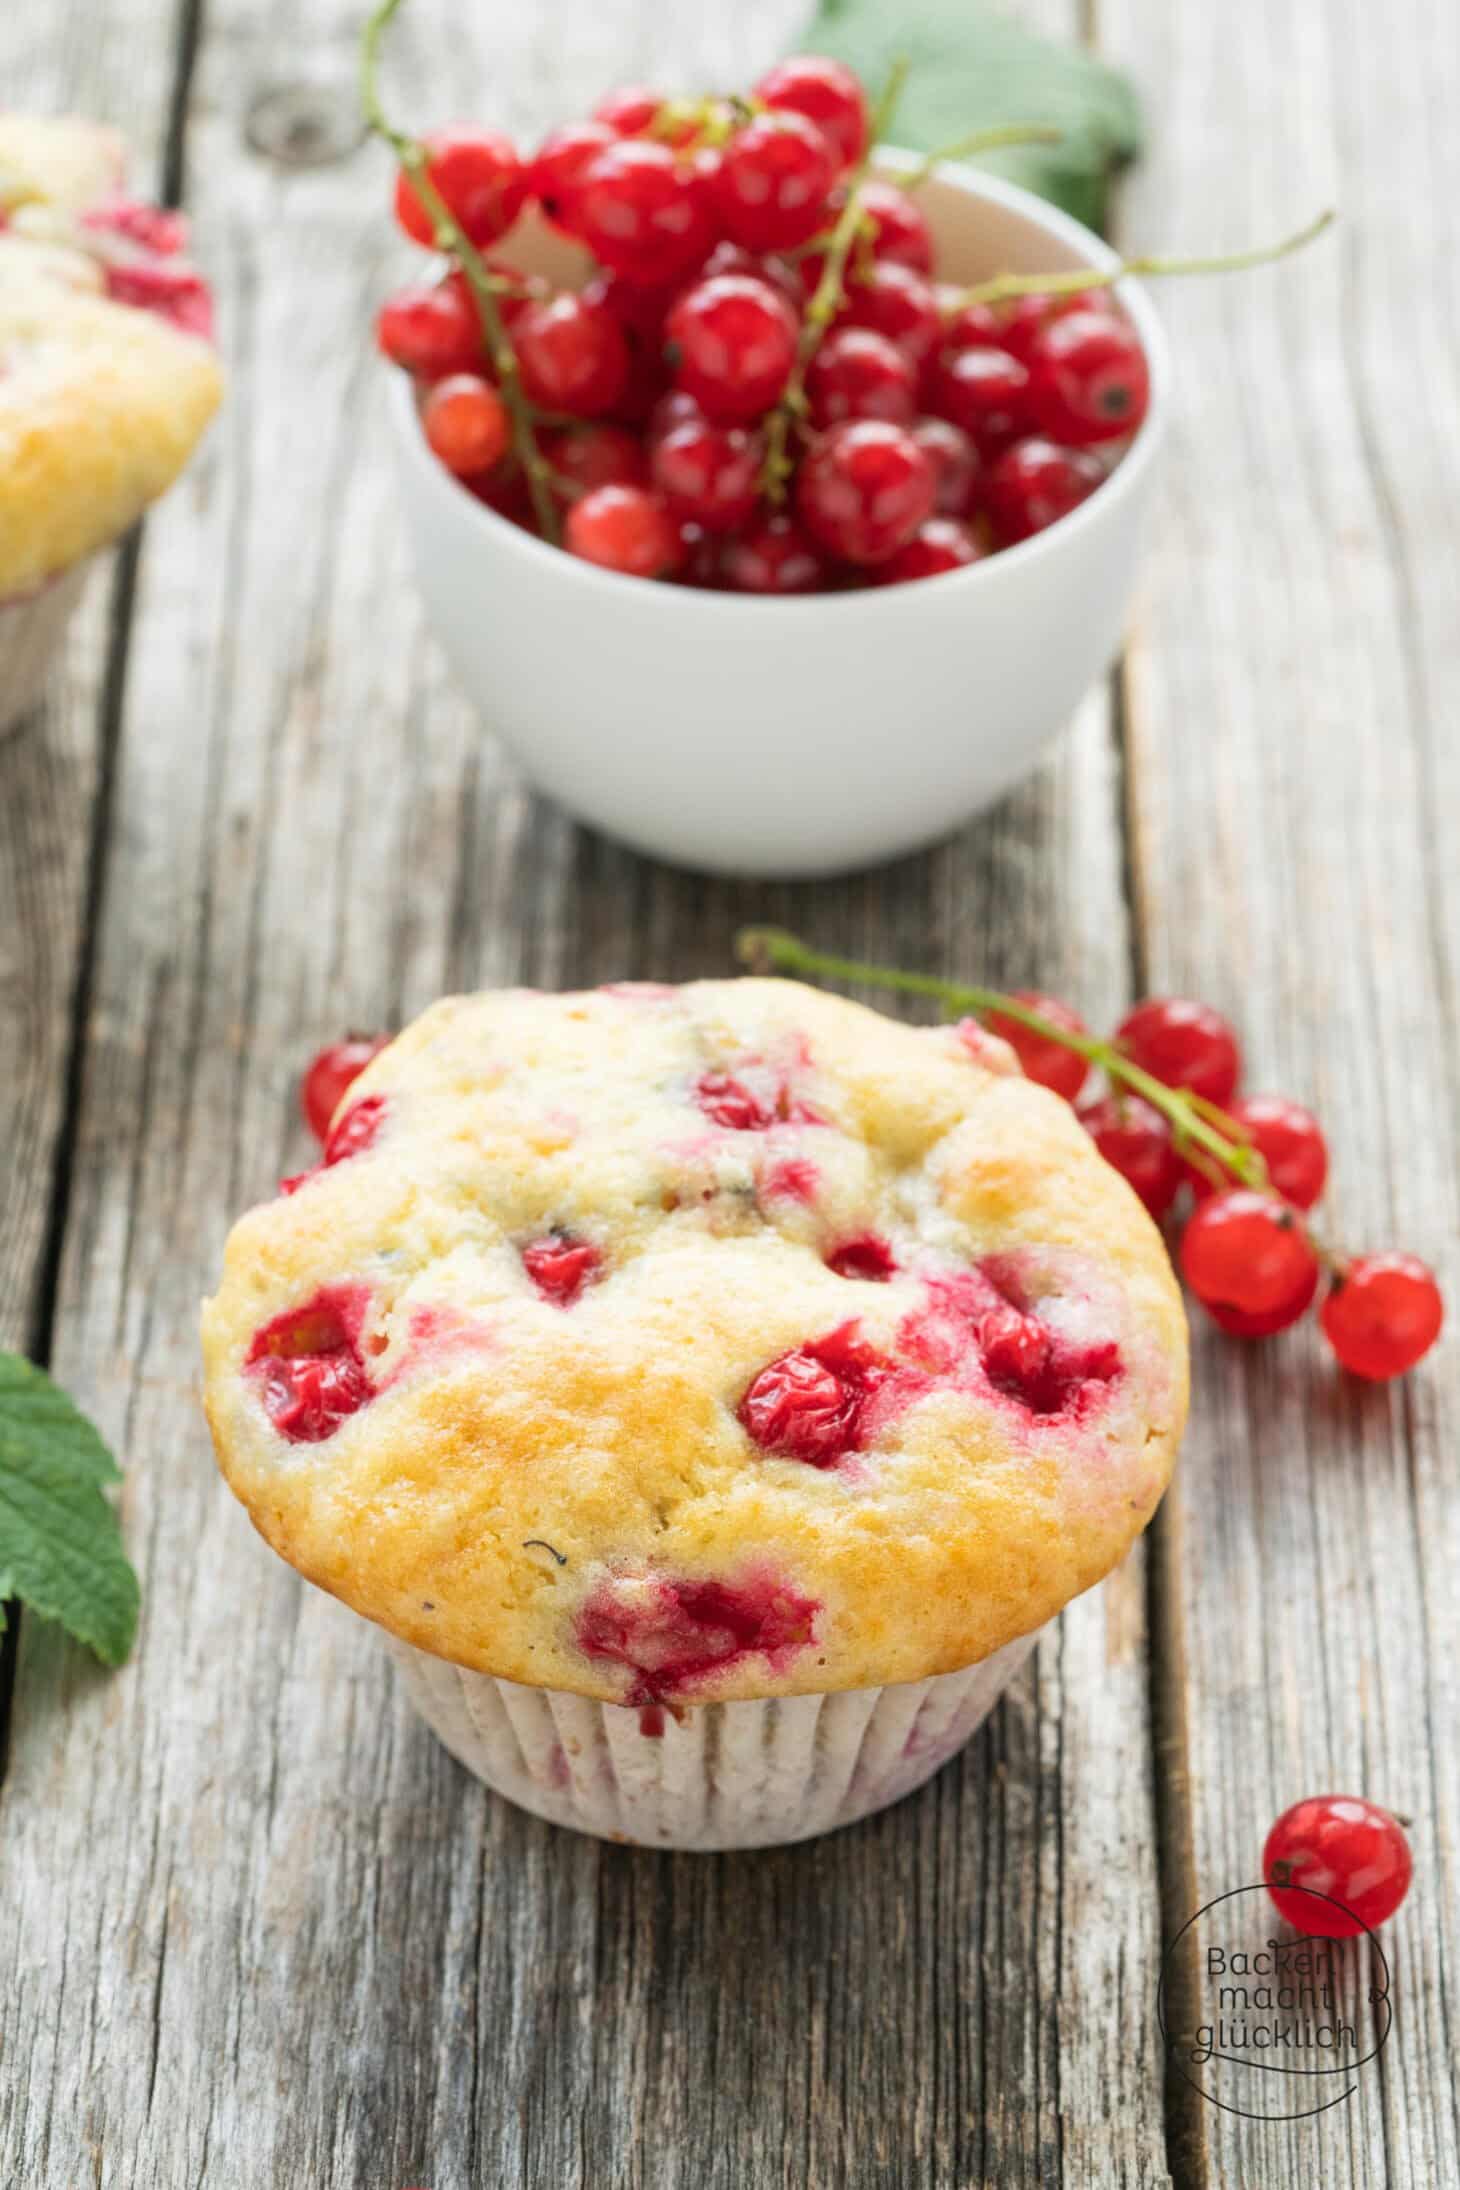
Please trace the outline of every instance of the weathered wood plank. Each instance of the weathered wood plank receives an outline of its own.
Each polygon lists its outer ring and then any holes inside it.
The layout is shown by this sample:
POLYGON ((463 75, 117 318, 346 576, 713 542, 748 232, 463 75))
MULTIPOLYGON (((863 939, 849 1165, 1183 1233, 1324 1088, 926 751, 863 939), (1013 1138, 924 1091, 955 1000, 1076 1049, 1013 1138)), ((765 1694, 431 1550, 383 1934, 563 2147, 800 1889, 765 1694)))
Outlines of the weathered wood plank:
MULTIPOLYGON (((1247 1032, 1253 1082, 1310 1098, 1330 1127, 1336 1166, 1328 1226, 1347 1241, 1406 1245, 1445 1266, 1452 1306, 1457 1296, 1455 967, 1460 934, 1456 750, 1443 713, 1460 671, 1452 591, 1460 546, 1455 267, 1442 235, 1460 176, 1460 152, 1445 121, 1460 91, 1460 50, 1422 3, 1370 10, 1343 0, 1214 12, 1102 0, 1102 45, 1160 97, 1161 131, 1150 163, 1126 199, 1124 231, 1134 243, 1202 247, 1265 235, 1336 196, 1346 216, 1338 239, 1285 270, 1238 283, 1174 286, 1166 298, 1181 374, 1164 558, 1129 696, 1144 939, 1153 985, 1195 990, 1232 1011, 1247 1032)), ((1184 1464, 1185 1534, 1174 1548, 1185 1628, 1196 1880, 1202 1898, 1257 1877, 1266 1823, 1293 1798, 1331 1786, 1365 1791, 1413 1819, 1418 1874, 1408 1905, 1388 1933, 1395 1973, 1396 2035, 1354 2100, 1319 2122, 1272 2128, 1209 2111, 1213 2183, 1428 2184, 1460 2180, 1454 2087, 1459 1763, 1456 1747, 1460 1517, 1453 1472, 1460 1365, 1453 1339, 1408 1386, 1367 1392, 1336 1380, 1310 1332, 1245 1351, 1206 1334, 1197 1359, 1198 1406, 1184 1464)))
MULTIPOLYGON (((302 1156, 292 1083, 312 1043, 346 1024, 394 1021, 445 987, 515 978, 550 984, 723 970, 740 920, 783 919, 837 947, 1063 985, 1109 1016, 1126 983, 1117 779, 1104 699, 1095 697, 1057 760, 992 818, 924 861, 818 888, 735 888, 643 864, 533 802, 453 693, 423 630, 405 569, 363 330, 389 252, 378 158, 284 176, 245 149, 238 129, 252 86, 279 73, 276 12, 235 1, 209 20, 190 152, 203 257, 218 271, 235 387, 201 492, 150 540, 129 690, 57 1323, 58 1367, 130 1458, 125 1521, 147 1596, 136 1662, 104 1681, 35 1622, 24 1633, 11 1774, 0 1813, 0 2179, 72 2186, 467 2184, 722 2186, 864 2183, 1158 2184, 1165 2176, 1151 2005, 1156 1919, 1141 1562, 1075 1609, 968 1758, 912 1803, 833 1842, 751 1858, 660 1858, 573 1840, 489 1799, 408 1719, 367 1632, 272 1561, 213 1478, 194 1393, 194 1316, 232 1212, 302 1156)), ((677 12, 610 57, 535 22, 530 63, 463 59, 459 10, 417 7, 399 72, 425 116, 476 104, 468 85, 524 84, 528 120, 657 62, 670 33, 738 79, 751 57, 728 11, 677 12)), ((298 68, 331 81, 345 68, 354 9, 315 9, 298 68)))

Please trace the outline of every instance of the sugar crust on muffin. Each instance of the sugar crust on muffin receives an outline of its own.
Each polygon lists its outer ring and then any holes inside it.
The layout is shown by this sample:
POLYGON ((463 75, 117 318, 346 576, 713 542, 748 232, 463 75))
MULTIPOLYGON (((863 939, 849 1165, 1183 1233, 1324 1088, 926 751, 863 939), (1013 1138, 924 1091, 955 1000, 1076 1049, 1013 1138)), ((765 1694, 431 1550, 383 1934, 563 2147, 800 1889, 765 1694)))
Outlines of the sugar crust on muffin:
POLYGON ((1061 1099, 1023 1080, 1005 1047, 973 1029, 913 1028, 798 983, 742 980, 551 995, 511 990, 443 1001, 408 1028, 347 1092, 320 1167, 236 1224, 203 1326, 206 1404, 222 1471, 269 1543, 312 1580, 410 1643, 479 1672, 614 1701, 687 1703, 912 1681, 969 1664, 1036 1627, 1116 1565, 1160 1501, 1185 1418, 1185 1317, 1160 1235, 1061 1099))

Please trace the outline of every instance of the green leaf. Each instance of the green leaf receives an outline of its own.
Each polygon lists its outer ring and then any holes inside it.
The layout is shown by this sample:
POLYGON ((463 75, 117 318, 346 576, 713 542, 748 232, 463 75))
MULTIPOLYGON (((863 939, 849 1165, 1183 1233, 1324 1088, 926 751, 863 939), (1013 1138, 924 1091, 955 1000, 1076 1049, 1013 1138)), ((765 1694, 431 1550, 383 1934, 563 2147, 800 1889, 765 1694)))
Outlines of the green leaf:
POLYGON ((825 0, 805 46, 848 61, 862 76, 874 98, 896 56, 906 55, 911 69, 888 136, 900 146, 931 153, 984 126, 1012 122, 1051 123, 1063 131, 1060 142, 987 154, 977 163, 1004 174, 1098 229, 1103 224, 1108 183, 1115 172, 1142 149, 1140 106, 1129 80, 1080 49, 1046 40, 982 0, 825 0))
POLYGON ((54 1619, 110 1666, 122 1664, 131 1649, 138 1617, 139 1584, 122 1548, 116 1516, 102 1489, 121 1480, 119 1469, 97 1431, 46 1373, 15 1354, 0 1352, 0 1609, 7 1597, 18 1597, 28 1608, 54 1619))

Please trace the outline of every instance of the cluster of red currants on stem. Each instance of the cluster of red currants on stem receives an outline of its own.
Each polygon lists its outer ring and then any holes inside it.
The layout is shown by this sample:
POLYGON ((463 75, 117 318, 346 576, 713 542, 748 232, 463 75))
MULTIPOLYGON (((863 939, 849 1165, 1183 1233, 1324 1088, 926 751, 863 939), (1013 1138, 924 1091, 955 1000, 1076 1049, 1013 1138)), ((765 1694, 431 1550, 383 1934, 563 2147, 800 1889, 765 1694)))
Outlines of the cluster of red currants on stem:
POLYGON ((1105 289, 984 301, 935 280, 933 236, 914 192, 866 172, 874 122, 861 81, 839 61, 806 55, 775 66, 746 98, 678 101, 638 88, 611 93, 588 119, 563 126, 528 160, 500 133, 458 127, 425 138, 423 166, 399 176, 395 214, 409 237, 432 249, 448 240, 457 261, 440 279, 400 290, 379 313, 378 344, 418 384, 423 434, 440 461, 491 509, 613 572, 770 597, 901 582, 960 569, 1055 522, 1093 493, 1146 413, 1149 389, 1146 355, 1105 289), (482 257, 532 204, 592 260, 583 287, 558 290, 482 257))

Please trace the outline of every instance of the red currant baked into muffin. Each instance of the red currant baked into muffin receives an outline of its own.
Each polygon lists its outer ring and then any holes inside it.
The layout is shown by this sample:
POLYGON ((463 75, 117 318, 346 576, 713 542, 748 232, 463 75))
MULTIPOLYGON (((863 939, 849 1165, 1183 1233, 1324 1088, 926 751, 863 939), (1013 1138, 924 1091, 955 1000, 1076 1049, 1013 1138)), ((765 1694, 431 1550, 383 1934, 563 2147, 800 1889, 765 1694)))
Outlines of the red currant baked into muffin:
MULTIPOLYGON (((557 995, 511 990, 439 1003, 382 1052, 347 1090, 316 1170, 237 1223, 203 1326, 207 1408, 222 1469, 266 1539, 308 1577, 412 1647, 416 1692, 449 1744, 501 1784, 480 1746, 545 1690, 556 1730, 516 1798, 594 1829, 720 1845, 738 1821, 698 1819, 699 1840, 623 1814, 633 1745, 674 1747, 706 1706, 845 1703, 860 1725, 839 1799, 870 1808, 917 1783, 948 1751, 910 1725, 875 1785, 852 1786, 881 1694, 932 1692, 1020 1642, 1119 1561, 1164 1491, 1186 1410, 1186 1339, 1181 1303, 1160 1238, 1133 1193, 1098 1156, 1067 1103, 1022 1078, 1009 1048, 977 1030, 912 1028, 796 983, 750 979, 557 995), (620 1829, 570 1811, 594 1744, 620 1829)), ((704 1801, 732 1785, 720 1743, 704 1801)), ((933 1709, 940 1737, 969 1727, 933 1709)))
POLYGON ((207 285, 186 257, 182 216, 137 202, 123 193, 124 148, 114 132, 79 120, 0 115, 0 730, 16 719, 33 700, 80 588, 87 558, 117 537, 176 479, 218 403, 222 382, 210 344, 211 306, 207 285))

